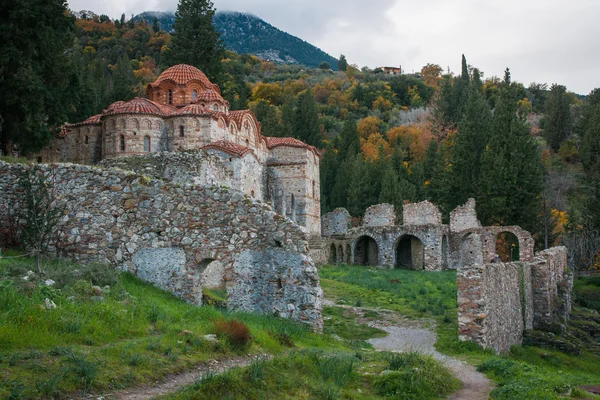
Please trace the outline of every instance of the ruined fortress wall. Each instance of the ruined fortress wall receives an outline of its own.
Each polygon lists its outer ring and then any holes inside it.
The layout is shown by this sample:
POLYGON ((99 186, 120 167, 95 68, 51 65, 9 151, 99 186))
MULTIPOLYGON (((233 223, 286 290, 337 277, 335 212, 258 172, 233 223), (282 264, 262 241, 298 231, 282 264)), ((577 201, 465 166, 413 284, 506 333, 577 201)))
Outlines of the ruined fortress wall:
POLYGON ((348 211, 344 208, 336 208, 335 210, 322 216, 321 219, 322 235, 325 236, 338 235, 347 233, 351 226, 352 218, 348 211))
MULTIPOLYGON (((269 206, 231 189, 180 184, 150 179, 138 174, 117 169, 65 164, 38 166, 51 180, 51 186, 66 209, 57 234, 49 250, 56 255, 84 262, 103 262, 131 272, 191 302, 200 304, 202 295, 201 280, 206 261, 219 260, 224 267, 229 302, 233 307, 258 311, 268 314, 277 314, 308 323, 318 329, 322 328, 321 307, 322 294, 316 269, 308 254, 308 236, 302 228, 272 211, 269 206), (260 274, 248 270, 248 263, 261 267, 260 274), (260 304, 246 304, 247 299, 262 298, 260 304), (283 254, 281 261, 273 254, 283 254), (254 276, 252 281, 244 280, 250 275, 254 276)), ((26 166, 0 162, 0 223, 5 224, 9 213, 16 214, 21 204, 23 195, 17 178, 26 166)))
POLYGON ((393 205, 385 203, 371 206, 366 210, 363 220, 363 227, 369 227, 392 226, 396 225, 396 217, 394 207, 393 205))
POLYGON ((405 204, 403 207, 403 224, 406 225, 418 226, 427 225, 442 225, 442 214, 436 206, 427 200, 422 202, 405 204))
POLYGON ((512 345, 522 344, 523 330, 543 327, 556 323, 566 323, 570 312, 571 304, 572 275, 567 270, 565 247, 557 247, 538 253, 532 262, 495 263, 466 265, 460 268, 457 273, 459 328, 459 339, 464 340, 471 340, 486 348, 491 348, 500 352, 508 351, 512 345))
POLYGON ((144 155, 103 160, 100 164, 105 167, 114 167, 131 171, 157 179, 167 179, 174 182, 185 183, 191 183, 206 186, 221 185, 236 189, 259 200, 265 200, 266 171, 261 163, 250 152, 240 158, 215 149, 184 152, 163 152, 144 155))

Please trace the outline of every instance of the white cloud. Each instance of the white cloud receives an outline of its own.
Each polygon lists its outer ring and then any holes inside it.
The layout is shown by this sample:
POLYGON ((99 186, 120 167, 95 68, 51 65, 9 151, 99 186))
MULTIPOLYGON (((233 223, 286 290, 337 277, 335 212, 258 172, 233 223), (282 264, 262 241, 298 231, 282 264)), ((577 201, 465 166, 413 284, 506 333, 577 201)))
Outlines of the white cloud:
MULTIPOLYGON (((563 84, 575 92, 586 94, 595 87, 600 87, 600 75, 597 71, 600 64, 600 46, 596 43, 600 34, 600 26, 595 20, 600 13, 600 3, 596 0, 438 0, 372 0, 368 2, 352 0, 214 0, 217 9, 251 12, 277 27, 316 45, 336 57, 343 52, 351 63, 373 67, 384 65, 401 65, 406 71, 417 70, 430 61, 457 71, 460 67, 460 57, 464 52, 469 63, 483 70, 487 76, 496 75, 501 76, 506 67, 511 68, 513 79, 528 85, 531 81, 563 84)), ((175 11, 178 0, 70 0, 71 9, 87 9, 117 18, 123 13, 128 15, 150 10, 175 11)))

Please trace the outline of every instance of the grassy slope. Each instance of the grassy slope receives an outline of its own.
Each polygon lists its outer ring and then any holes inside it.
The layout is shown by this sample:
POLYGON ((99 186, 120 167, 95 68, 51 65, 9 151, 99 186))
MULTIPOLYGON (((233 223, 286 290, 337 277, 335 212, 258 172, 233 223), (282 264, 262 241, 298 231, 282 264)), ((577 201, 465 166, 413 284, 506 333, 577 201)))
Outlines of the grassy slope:
POLYGON ((320 269, 321 282, 327 297, 344 304, 354 304, 358 301, 365 306, 391 309, 415 318, 426 317, 434 318, 437 322, 438 342, 435 346, 443 353, 467 360, 479 366, 480 369, 497 382, 498 386, 493 394, 494 399, 547 399, 562 398, 568 393, 575 397, 584 398, 585 394, 574 387, 583 384, 597 384, 600 380, 600 357, 590 352, 584 352, 580 355, 570 355, 555 350, 536 347, 515 347, 508 355, 498 356, 489 351, 484 351, 470 342, 459 342, 457 337, 455 273, 451 271, 437 272, 421 272, 402 270, 383 270, 361 267, 339 266, 320 269))
MULTIPOLYGON (((24 258, 8 259, 0 259, 0 398, 64 398, 74 393, 103 393, 155 381, 168 373, 185 370, 202 361, 241 355, 268 353, 276 357, 271 361, 259 361, 244 369, 235 369, 219 377, 207 376, 196 384, 168 397, 205 399, 270 398, 368 399, 387 398, 401 392, 413 392, 415 399, 438 398, 455 390, 458 384, 438 362, 418 354, 399 356, 363 350, 366 344, 358 341, 341 342, 330 336, 313 333, 304 325, 272 317, 230 312, 209 306, 197 307, 187 304, 169 294, 126 274, 119 275, 112 269, 97 265, 86 266, 62 262, 44 262, 44 276, 28 275, 35 265, 33 260, 24 258), (214 322, 224 319, 243 321, 250 329, 253 339, 246 347, 233 346, 226 338, 212 344, 204 335, 215 333, 214 322), (57 304, 56 309, 45 309, 46 298, 57 304), (42 282, 48 279, 56 281, 50 288, 42 282), (380 375, 386 369, 395 372, 380 375)), ((349 334, 351 339, 382 335, 379 331, 345 320, 356 329, 349 334)))

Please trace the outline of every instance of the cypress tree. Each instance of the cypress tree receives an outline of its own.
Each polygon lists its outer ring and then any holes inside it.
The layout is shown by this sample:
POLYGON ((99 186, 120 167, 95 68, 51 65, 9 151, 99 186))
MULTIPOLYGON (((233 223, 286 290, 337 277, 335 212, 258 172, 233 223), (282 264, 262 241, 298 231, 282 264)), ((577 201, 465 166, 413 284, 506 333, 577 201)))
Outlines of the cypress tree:
POLYGON ((153 20, 153 32, 156 33, 160 32, 160 28, 158 18, 155 16, 153 20))
POLYGON ((592 229, 600 230, 600 89, 595 89, 588 98, 588 102, 585 112, 585 129, 581 145, 581 157, 585 175, 585 179, 584 186, 586 193, 585 207, 586 211, 586 224, 592 229))
POLYGON ((344 73, 347 69, 348 65, 345 55, 341 54, 339 59, 338 62, 338 70, 340 71, 344 71, 344 73))
POLYGON ((523 117, 517 114, 517 98, 514 86, 510 84, 510 73, 507 68, 504 81, 501 86, 498 100, 491 123, 489 140, 482 157, 481 180, 481 187, 482 191, 478 199, 478 213, 484 225, 519 225, 528 230, 534 231, 541 205, 542 177, 543 171, 537 146, 523 117))
POLYGON ((174 32, 171 36, 170 52, 166 55, 169 66, 182 63, 192 65, 203 71, 212 81, 219 81, 222 73, 221 61, 224 55, 224 48, 220 38, 220 34, 213 25, 213 17, 215 12, 212 1, 207 0, 180 0, 175 16, 174 32))
POLYGON ((361 148, 360 145, 360 140, 357 128, 357 123, 355 119, 350 119, 345 122, 342 131, 339 137, 339 157, 342 159, 346 159, 348 155, 354 155, 359 153, 361 148))
POLYGON ((571 134, 571 116, 569 102, 566 91, 566 87, 561 85, 553 84, 548 95, 545 105, 544 135, 548 144, 554 151, 558 151, 562 142, 571 134))
POLYGON ((65 51, 72 43, 72 33, 74 29, 74 19, 68 14, 67 3, 63 0, 24 0, 3 2, 0 6, 0 36, 2 40, 0 47, 0 116, 3 121, 0 132, 0 148, 6 152, 9 143, 17 143, 23 153, 35 152, 48 144, 61 125, 66 122, 74 101, 71 69, 65 51))
POLYGON ((303 141, 308 144, 318 147, 322 145, 320 136, 321 128, 319 118, 317 105, 311 90, 310 88, 298 96, 298 104, 295 112, 293 128, 294 137, 303 141))
POLYGON ((449 207, 453 208, 464 203, 471 197, 477 198, 479 193, 479 183, 481 167, 481 160, 488 138, 488 132, 492 115, 484 95, 478 69, 474 70, 473 79, 471 83, 466 107, 458 126, 458 130, 451 156, 450 181, 452 195, 450 199, 449 207))

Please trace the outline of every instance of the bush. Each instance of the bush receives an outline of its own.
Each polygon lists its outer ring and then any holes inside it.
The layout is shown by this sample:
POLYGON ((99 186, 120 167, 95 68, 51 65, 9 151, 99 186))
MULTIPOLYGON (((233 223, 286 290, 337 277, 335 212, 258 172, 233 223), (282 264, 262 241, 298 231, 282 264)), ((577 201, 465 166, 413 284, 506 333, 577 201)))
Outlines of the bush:
POLYGON ((225 338, 229 343, 235 347, 242 348, 246 346, 253 338, 248 327, 242 322, 234 320, 220 320, 214 322, 215 335, 220 338, 225 338))

